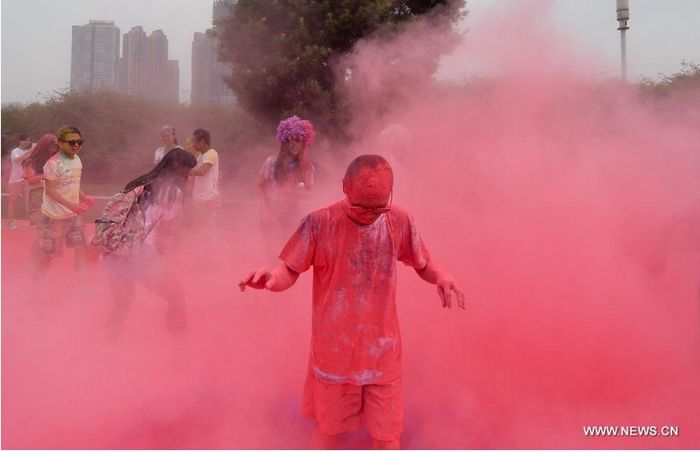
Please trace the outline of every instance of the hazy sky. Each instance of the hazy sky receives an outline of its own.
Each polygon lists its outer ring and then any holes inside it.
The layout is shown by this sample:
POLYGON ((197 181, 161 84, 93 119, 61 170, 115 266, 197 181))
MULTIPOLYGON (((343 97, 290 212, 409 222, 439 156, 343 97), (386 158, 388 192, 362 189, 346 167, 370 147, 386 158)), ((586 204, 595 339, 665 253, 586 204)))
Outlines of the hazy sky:
MULTIPOLYGON (((189 100, 191 77, 191 45, 194 32, 200 32, 211 26, 212 0, 1 0, 2 26, 2 102, 42 100, 42 94, 69 87, 72 25, 84 25, 91 19, 113 20, 123 34, 134 26, 142 25, 147 33, 161 28, 169 40, 169 58, 179 60, 180 76, 180 99, 189 100)), ((631 19, 628 34, 629 77, 645 76, 654 78, 660 73, 669 74, 679 71, 682 58, 700 64, 700 39, 694 34, 700 23, 700 0, 630 0, 631 19)), ((535 6, 551 3, 554 9, 548 15, 555 28, 568 34, 583 47, 598 53, 610 64, 600 72, 619 67, 619 34, 615 17, 615 0, 470 0, 466 26, 494 10, 505 8, 513 2, 530 2, 535 6)))

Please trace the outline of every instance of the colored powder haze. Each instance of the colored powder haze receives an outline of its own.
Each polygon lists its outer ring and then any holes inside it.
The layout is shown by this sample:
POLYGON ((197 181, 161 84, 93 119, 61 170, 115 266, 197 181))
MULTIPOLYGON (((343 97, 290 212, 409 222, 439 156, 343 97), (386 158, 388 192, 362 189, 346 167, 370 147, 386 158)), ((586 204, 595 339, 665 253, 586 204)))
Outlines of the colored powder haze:
MULTIPOLYGON (((538 21, 538 11, 521 9, 473 26, 456 52, 466 65, 489 67, 498 75, 461 86, 415 84, 425 56, 414 54, 419 42, 437 49, 446 38, 418 27, 390 46, 365 43, 357 48, 352 82, 364 87, 354 94, 364 135, 349 152, 382 152, 394 162, 397 182, 394 201, 411 211, 433 256, 460 281, 469 298, 468 311, 442 310, 435 290, 406 268, 399 273, 398 304, 404 343, 405 391, 405 448, 690 448, 700 446, 700 310, 700 212, 699 91, 653 103, 641 100, 631 87, 594 79, 598 60, 558 39, 538 21), (582 432, 585 425, 680 426, 679 437, 586 438, 582 432), (416 62, 392 66, 388 55, 415 55, 416 62)), ((258 229, 253 205, 234 206, 221 237, 207 237, 195 232, 183 237, 173 278, 184 283, 188 300, 188 332, 177 339, 166 334, 163 300, 139 286, 126 328, 118 340, 107 340, 104 326, 109 306, 102 269, 98 264, 81 277, 72 270, 69 257, 56 261, 47 277, 40 281, 27 274, 27 250, 3 230, 2 446, 15 448, 307 448, 314 423, 300 416, 300 396, 306 369, 310 324, 311 273, 304 274, 294 288, 284 293, 238 292, 236 284, 242 272, 273 261, 275 245, 266 245, 258 229)), ((324 180, 309 205, 316 208, 341 196, 339 176, 349 160, 332 167, 320 149, 313 155, 324 180)), ((350 436, 349 446, 368 446, 369 440, 363 432, 350 436)))

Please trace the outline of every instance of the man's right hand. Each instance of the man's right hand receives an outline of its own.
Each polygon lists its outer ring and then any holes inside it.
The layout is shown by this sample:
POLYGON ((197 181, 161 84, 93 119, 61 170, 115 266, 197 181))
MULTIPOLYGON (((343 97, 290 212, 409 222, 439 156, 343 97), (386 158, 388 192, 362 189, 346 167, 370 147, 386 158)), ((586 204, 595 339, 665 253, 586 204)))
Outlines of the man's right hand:
POLYGON ((91 207, 85 204, 72 204, 69 208, 70 208, 70 210, 77 214, 81 214, 88 210, 91 207))
POLYGON ((257 289, 266 289, 271 290, 275 283, 276 279, 270 271, 264 268, 261 268, 250 272, 243 277, 238 284, 241 291, 244 291, 247 286, 257 289))

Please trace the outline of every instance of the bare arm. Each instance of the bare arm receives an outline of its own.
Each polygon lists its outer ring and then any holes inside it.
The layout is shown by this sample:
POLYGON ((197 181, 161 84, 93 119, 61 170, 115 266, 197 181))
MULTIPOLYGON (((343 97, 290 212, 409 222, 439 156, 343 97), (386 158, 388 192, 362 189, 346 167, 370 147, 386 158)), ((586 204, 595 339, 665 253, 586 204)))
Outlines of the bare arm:
POLYGON ((23 153, 23 154, 19 156, 15 156, 11 154, 11 161, 14 163, 18 164, 20 163, 29 157, 32 152, 30 151, 32 150, 28 150, 23 153))
POLYGON ((89 206, 87 207, 91 207, 93 206, 95 202, 94 198, 86 194, 81 190, 79 194, 79 197, 81 204, 85 204, 89 206))
POLYGON ((431 259, 425 267, 416 271, 421 278, 427 282, 432 284, 437 285, 437 290, 444 308, 452 308, 453 299, 456 299, 457 304, 460 308, 465 309, 465 295, 457 285, 452 275, 448 273, 441 268, 431 259))
POLYGON ((241 291, 245 291, 246 285, 256 289, 267 289, 274 292, 283 291, 294 285, 300 275, 292 270, 283 262, 282 262, 271 271, 261 268, 250 272, 243 277, 239 283, 239 287, 241 291))
POLYGON ((40 175, 34 175, 26 176, 22 177, 31 185, 38 185, 41 181, 43 177, 43 176, 39 174, 40 175))
POLYGON ((89 208, 89 206, 85 204, 78 204, 71 202, 66 199, 60 194, 56 188, 56 182, 51 180, 45 180, 45 192, 47 196, 56 202, 64 206, 77 214, 81 214, 89 208))
POLYGON ((258 180, 257 187, 257 193, 258 201, 262 204, 266 204, 266 194, 268 183, 268 179, 261 175, 258 180))
POLYGON ((25 180, 31 185, 36 185, 41 182, 43 178, 43 174, 39 174, 35 173, 33 169, 29 166, 22 166, 22 175, 25 180))
POLYGON ((198 165, 190 171, 190 175, 197 176, 202 176, 206 174, 211 168, 213 166, 211 163, 205 162, 198 165))
POLYGON ((268 179, 266 178, 262 175, 260 175, 258 179, 257 186, 258 191, 263 192, 267 184, 268 179))

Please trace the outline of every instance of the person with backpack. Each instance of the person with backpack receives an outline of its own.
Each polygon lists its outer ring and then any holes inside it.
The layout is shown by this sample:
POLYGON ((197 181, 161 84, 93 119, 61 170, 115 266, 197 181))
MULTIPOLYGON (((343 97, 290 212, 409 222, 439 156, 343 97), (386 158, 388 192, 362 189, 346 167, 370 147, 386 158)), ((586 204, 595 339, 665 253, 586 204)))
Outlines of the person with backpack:
POLYGON ((109 269, 112 298, 112 308, 109 318, 110 333, 116 335, 120 331, 134 297, 136 281, 162 297, 168 302, 166 321, 169 332, 181 332, 185 326, 185 302, 184 291, 175 277, 169 277, 167 254, 172 245, 183 206, 184 190, 190 170, 197 165, 196 158, 184 149, 177 147, 167 152, 163 158, 152 170, 128 183, 123 191, 117 194, 108 202, 101 216, 96 222, 95 236, 91 244, 104 256, 104 261, 109 269))

